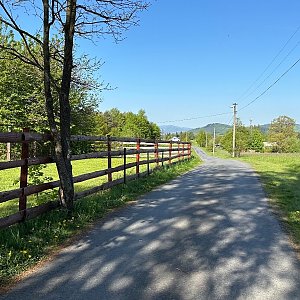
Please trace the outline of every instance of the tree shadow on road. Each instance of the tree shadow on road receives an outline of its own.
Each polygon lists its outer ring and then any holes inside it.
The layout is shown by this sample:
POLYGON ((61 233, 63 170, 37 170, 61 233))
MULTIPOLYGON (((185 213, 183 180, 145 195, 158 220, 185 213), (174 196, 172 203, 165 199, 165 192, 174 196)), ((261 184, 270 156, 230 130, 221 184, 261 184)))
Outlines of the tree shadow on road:
POLYGON ((299 265, 278 223, 269 211, 268 202, 254 173, 240 163, 231 161, 216 166, 208 163, 155 190, 141 198, 136 205, 127 207, 110 215, 77 243, 63 250, 56 259, 44 268, 26 279, 14 290, 7 295, 7 299, 96 299, 271 299, 296 299, 300 297, 299 282, 299 265))

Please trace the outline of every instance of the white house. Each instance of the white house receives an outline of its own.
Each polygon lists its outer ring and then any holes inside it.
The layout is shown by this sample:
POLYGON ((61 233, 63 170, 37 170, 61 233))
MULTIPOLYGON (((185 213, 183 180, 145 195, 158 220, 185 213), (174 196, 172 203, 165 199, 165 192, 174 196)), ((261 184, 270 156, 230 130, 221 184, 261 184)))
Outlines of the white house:
POLYGON ((171 141, 174 142, 180 142, 180 139, 177 137, 172 137, 171 141))

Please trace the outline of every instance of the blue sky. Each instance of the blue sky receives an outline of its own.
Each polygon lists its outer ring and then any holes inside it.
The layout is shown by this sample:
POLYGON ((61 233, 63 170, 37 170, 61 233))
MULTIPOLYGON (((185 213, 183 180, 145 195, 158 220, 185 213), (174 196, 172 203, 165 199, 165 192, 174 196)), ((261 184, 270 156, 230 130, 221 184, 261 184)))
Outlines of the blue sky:
MULTIPOLYGON (((117 44, 110 38, 103 39, 95 45, 86 41, 81 43, 81 50, 91 55, 103 59, 105 63, 100 72, 102 79, 118 89, 104 92, 100 109, 105 110, 115 107, 123 111, 136 111, 144 108, 151 121, 161 124, 169 124, 195 128, 214 122, 231 123, 232 102, 238 102, 238 110, 254 99, 270 85, 300 57, 300 29, 296 32, 300 25, 300 0, 269 0, 263 1, 251 0, 216 0, 212 1, 192 0, 187 1, 171 0, 152 1, 151 7, 140 15, 140 26, 132 28, 124 35, 127 39, 117 44), (252 88, 256 88, 261 81, 266 81, 249 96, 241 98, 244 93, 266 68, 294 33, 293 37, 270 67, 252 88), (221 116, 202 118, 202 117, 222 113, 229 113, 221 116), (188 118, 197 118, 192 120, 174 121, 188 118), (278 69, 272 71, 279 64, 278 69)), ((281 115, 288 115, 300 123, 300 62, 262 97, 237 114, 247 126, 251 118, 255 124, 264 124, 281 115)))

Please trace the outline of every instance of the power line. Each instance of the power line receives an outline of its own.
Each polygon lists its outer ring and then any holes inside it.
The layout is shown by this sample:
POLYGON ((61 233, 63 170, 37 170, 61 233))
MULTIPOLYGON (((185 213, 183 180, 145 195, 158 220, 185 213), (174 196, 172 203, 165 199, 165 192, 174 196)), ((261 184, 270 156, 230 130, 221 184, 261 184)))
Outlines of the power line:
POLYGON ((244 106, 240 109, 238 110, 240 111, 244 109, 256 101, 261 97, 277 83, 293 68, 299 63, 300 59, 300 57, 296 62, 287 69, 281 76, 266 89, 258 96, 251 101, 246 105, 244 106))
MULTIPOLYGON (((297 43, 289 52, 280 62, 266 78, 262 81, 261 82, 253 91, 248 94, 243 98, 241 99, 245 99, 247 98, 253 94, 268 80, 274 73, 282 64, 290 55, 298 46, 300 43, 300 41, 297 42, 297 43)), ((241 103, 244 101, 239 102, 241 103)))
MULTIPOLYGON (((289 38, 283 46, 264 70, 259 76, 249 87, 238 99, 238 101, 242 99, 245 99, 250 96, 256 91, 257 91, 260 86, 273 74, 296 48, 300 43, 300 41, 297 42, 297 43, 280 62, 266 78, 249 94, 247 95, 248 91, 257 83, 270 67, 283 51, 292 39, 300 29, 300 25, 289 38)), ((297 64, 300 60, 299 58, 290 68, 286 71, 274 82, 258 96, 251 101, 240 109, 238 110, 240 111, 244 109, 256 101, 261 97, 269 90, 297 64)), ((180 119, 157 122, 158 124, 162 124, 178 122, 187 121, 206 118, 218 116, 232 114, 229 112, 216 114, 195 117, 180 119)), ((228 124, 229 126, 231 122, 233 118, 231 118, 228 124)), ((242 100, 240 103, 243 102, 242 100)))
POLYGON ((292 39, 300 29, 300 25, 289 38, 283 46, 271 61, 263 71, 257 78, 242 94, 238 99, 237 101, 241 101, 240 100, 248 97, 249 95, 245 97, 245 96, 248 92, 259 80, 265 73, 270 67, 273 63, 279 56, 283 51, 292 39))
POLYGON ((223 112, 225 113, 220 113, 211 115, 201 116, 189 118, 173 120, 157 122, 158 124, 171 123, 185 121, 194 120, 199 119, 212 117, 224 115, 231 114, 230 112, 225 112, 227 113, 223 112))
MULTIPOLYGON (((247 104, 238 110, 240 111, 244 109, 249 106, 260 98, 269 90, 275 85, 291 70, 299 63, 300 59, 300 58, 292 65, 275 81, 266 89, 259 95, 247 104)), ((158 124, 171 123, 176 122, 187 121, 192 120, 218 116, 232 114, 229 112, 225 112, 227 113, 222 113, 210 115, 196 117, 190 118, 181 119, 165 121, 157 122, 158 124)))

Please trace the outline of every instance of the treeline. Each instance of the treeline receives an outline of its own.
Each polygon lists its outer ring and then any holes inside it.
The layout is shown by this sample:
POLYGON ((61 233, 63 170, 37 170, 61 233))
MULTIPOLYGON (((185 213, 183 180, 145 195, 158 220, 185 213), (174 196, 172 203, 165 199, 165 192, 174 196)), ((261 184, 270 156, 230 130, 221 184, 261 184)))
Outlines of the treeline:
MULTIPOLYGON (((149 121, 144 110, 140 110, 138 113, 128 112, 122 112, 115 108, 104 112, 97 111, 93 106, 83 106, 79 111, 77 107, 73 107, 71 132, 75 135, 96 135, 103 136, 108 135, 118 137, 136 137, 150 139, 161 139, 161 134, 160 129, 157 124, 149 121)), ((18 111, 16 115, 12 112, 8 115, 15 121, 13 122, 7 118, 5 113, 2 112, 6 110, 6 108, 3 104, 0 113, 2 123, 0 129, 1 132, 18 131, 25 127, 29 127, 31 131, 43 132, 47 132, 48 128, 47 123, 38 122, 40 115, 36 115, 36 122, 31 123, 27 121, 23 122, 23 118, 17 118, 18 111)), ((84 153, 99 150, 99 144, 97 148, 96 144, 85 142, 77 142, 73 144, 72 149, 73 154, 84 153)), ((41 153, 49 154, 51 152, 51 148, 49 144, 44 147, 36 143, 34 151, 41 153)), ((12 158, 18 158, 20 155, 20 145, 11 146, 11 154, 12 158)), ((6 145, 2 144, 0 146, 0 158, 5 159, 7 150, 6 145)), ((33 112, 27 111, 24 107, 21 116, 28 114, 34 119, 33 112)))
MULTIPOLYGON (((236 128, 236 153, 238 156, 242 152, 250 151, 261 152, 272 152, 279 153, 300 152, 300 134, 295 130, 296 124, 295 120, 287 116, 280 116, 272 121, 268 130, 267 133, 263 133, 260 126, 254 126, 246 127, 239 119, 236 128)), ((216 136, 215 144, 232 154, 233 129, 230 129, 223 135, 216 136)), ((203 131, 199 131, 196 136, 195 139, 198 145, 202 147, 206 147, 211 150, 213 146, 213 136, 210 134, 203 131)))
MULTIPOLYGON (((71 86, 70 104, 71 108, 71 134, 76 135, 108 135, 120 137, 136 137, 154 139, 160 139, 160 129, 156 124, 149 121, 144 110, 140 110, 138 113, 128 112, 122 112, 115 108, 104 112, 99 111, 99 102, 100 94, 95 87, 97 86, 93 79, 82 70, 74 75, 78 80, 86 83, 78 85, 74 82, 71 86)), ((19 131, 25 128, 41 133, 49 132, 49 128, 43 93, 43 79, 41 74, 37 73, 35 69, 16 60, 0 60, 0 131, 4 132, 15 131, 19 131)), ((72 146, 73 153, 92 151, 91 145, 87 143, 82 142, 72 146)), ((16 145, 12 145, 11 152, 13 158, 18 158, 20 153, 20 146, 16 145)), ((5 159, 7 150, 6 145, 2 144, 0 147, 0 158, 5 159)), ((55 116, 58 123, 59 117, 59 113, 58 102, 55 102, 55 116)), ((47 153, 50 151, 48 146, 47 150, 38 150, 47 153)), ((37 150, 42 147, 36 144, 37 150)))
MULTIPOLYGON (((75 60, 73 69, 70 96, 71 122, 71 134, 76 135, 109 135, 121 137, 136 137, 154 139, 160 139, 160 130, 157 125, 149 121, 144 110, 140 110, 138 113, 128 112, 121 112, 116 108, 103 112, 99 111, 99 106, 101 97, 101 93, 105 87, 98 79, 94 71, 98 71, 100 66, 98 62, 92 61, 83 56, 75 60)), ((39 71, 34 67, 19 60, 13 59, 4 51, 0 49, 0 131, 4 132, 13 131, 19 131, 23 128, 30 128, 31 131, 42 133, 49 131, 49 125, 45 105, 43 72, 39 71)), ((4 45, 9 45, 13 43, 25 57, 29 54, 21 41, 16 40, 12 31, 8 31, 0 21, 0 43, 4 45)), ((55 85, 52 85, 54 98, 53 110, 55 119, 58 125, 60 117, 60 110, 58 98, 55 85)), ((59 60, 52 60, 51 69, 52 73, 55 78, 60 78, 62 69, 59 60)), ((91 150, 87 143, 77 143, 76 147, 72 147, 74 152, 86 151, 91 150)), ((31 41, 30 48, 33 53, 35 53, 37 60, 42 60, 42 56, 38 51, 38 46, 35 41, 31 41)), ((2 144, 0 150, 1 159, 3 159, 6 153, 6 145, 2 144)), ((19 148, 15 144, 11 150, 13 154, 19 155, 19 148)), ((61 40, 55 39, 53 43, 59 44, 61 40)))

